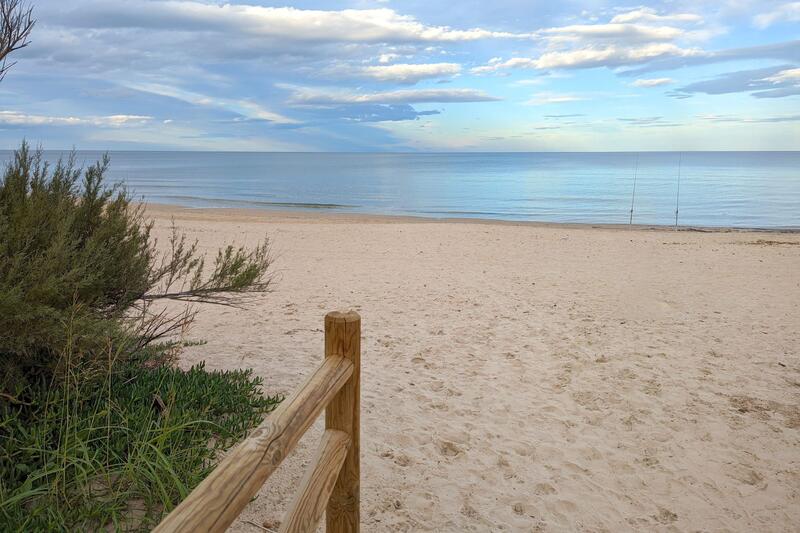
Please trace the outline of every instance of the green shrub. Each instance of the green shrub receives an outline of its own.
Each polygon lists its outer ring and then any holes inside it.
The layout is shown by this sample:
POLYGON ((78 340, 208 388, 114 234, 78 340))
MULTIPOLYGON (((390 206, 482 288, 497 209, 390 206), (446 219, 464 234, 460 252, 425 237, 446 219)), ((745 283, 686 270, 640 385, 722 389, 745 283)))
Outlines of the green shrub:
POLYGON ((250 371, 206 372, 201 364, 186 371, 165 367, 146 369, 132 367, 120 372, 102 386, 77 383, 74 388, 38 386, 32 393, 35 403, 27 405, 0 402, 0 531, 96 530, 109 525, 121 529, 149 529, 203 479, 213 466, 220 451, 237 442, 276 405, 280 398, 260 396, 260 378, 254 378, 250 371))
POLYGON ((75 166, 73 157, 52 167, 43 162, 41 151, 31 151, 24 142, 0 180, 0 530, 18 531, 124 529, 145 529, 153 525, 206 475, 221 451, 238 440, 281 400, 260 395, 260 380, 247 371, 206 372, 202 365, 185 371, 166 365, 184 344, 177 336, 194 318, 193 302, 238 305, 246 296, 266 292, 269 286, 269 240, 252 249, 227 247, 219 251, 209 273, 195 243, 191 243, 173 227, 167 253, 159 254, 143 209, 123 188, 104 186, 108 157, 82 171, 75 166), (187 303, 183 311, 170 315, 158 301, 168 299, 187 303))
POLYGON ((105 187, 104 178, 109 162, 107 157, 82 172, 74 165, 74 157, 50 167, 42 159, 41 151, 31 151, 24 142, 0 180, 0 394, 24 401, 25 386, 38 380, 64 374, 65 367, 83 368, 82 379, 87 379, 96 369, 98 360, 104 369, 108 347, 114 345, 116 354, 121 358, 152 357, 165 350, 151 350, 154 343, 185 327, 193 319, 193 311, 168 316, 160 309, 153 311, 153 301, 161 299, 231 303, 244 293, 265 291, 270 283, 266 274, 270 264, 268 240, 252 250, 230 246, 218 252, 212 273, 204 273, 204 258, 197 253, 197 243, 191 244, 173 228, 169 252, 160 256, 150 235, 152 224, 145 219, 142 205, 134 203, 123 187, 105 187))
POLYGON ((153 260, 153 252, 149 242, 150 225, 143 223, 141 209, 132 207, 124 192, 101 188, 103 175, 108 163, 107 158, 86 170, 81 191, 77 186, 80 173, 70 162, 58 164, 52 171, 42 162, 40 153, 31 153, 24 143, 8 167, 0 186, 0 352, 3 358, 0 381, 6 390, 11 383, 18 390, 27 383, 26 376, 52 372, 69 340, 76 353, 86 356, 102 351, 111 339, 120 337, 123 313, 147 290, 149 265, 153 260))

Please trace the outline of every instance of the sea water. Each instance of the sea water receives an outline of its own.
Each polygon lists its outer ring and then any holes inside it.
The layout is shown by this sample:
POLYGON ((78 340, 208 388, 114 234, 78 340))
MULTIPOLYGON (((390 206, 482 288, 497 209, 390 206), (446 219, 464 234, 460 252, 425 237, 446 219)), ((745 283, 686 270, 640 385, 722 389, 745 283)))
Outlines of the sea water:
MULTIPOLYGON (((124 182, 130 190, 150 203, 163 203, 194 207, 240 207, 266 209, 309 209, 345 212, 435 217, 480 218, 525 221, 627 224, 632 220, 634 224, 674 225, 677 207, 679 225, 766 228, 800 228, 800 152, 492 153, 283 153, 112 151, 109 182, 124 182)), ((77 151, 77 163, 87 166, 103 155, 99 152, 77 151)), ((67 152, 44 152, 47 159, 53 161, 67 152)), ((9 160, 11 152, 0 152, 0 160, 9 160)))

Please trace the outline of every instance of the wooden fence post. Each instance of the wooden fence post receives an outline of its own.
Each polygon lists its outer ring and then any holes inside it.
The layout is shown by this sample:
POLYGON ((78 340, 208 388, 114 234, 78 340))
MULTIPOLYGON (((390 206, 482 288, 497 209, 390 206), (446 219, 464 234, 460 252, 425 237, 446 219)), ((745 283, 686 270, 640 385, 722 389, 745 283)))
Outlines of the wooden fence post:
POLYGON ((347 455, 337 478, 326 509, 326 533, 358 533, 360 529, 360 356, 361 320, 357 312, 329 312, 325 317, 325 357, 338 356, 351 360, 354 366, 352 376, 328 405, 326 412, 326 429, 343 431, 349 435, 351 440, 347 455))

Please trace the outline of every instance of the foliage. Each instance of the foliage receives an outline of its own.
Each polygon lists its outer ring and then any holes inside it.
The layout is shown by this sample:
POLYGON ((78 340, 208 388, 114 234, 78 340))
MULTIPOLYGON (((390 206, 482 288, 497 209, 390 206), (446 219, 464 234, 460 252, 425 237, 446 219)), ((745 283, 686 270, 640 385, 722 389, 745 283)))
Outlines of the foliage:
POLYGON ((65 367, 84 367, 84 378, 92 373, 110 346, 114 346, 121 359, 140 358, 153 343, 188 326, 195 314, 191 309, 171 315, 153 305, 156 300, 169 299, 234 304, 246 294, 266 292, 270 282, 267 271, 271 263, 268 239, 252 250, 230 246, 218 252, 211 274, 206 274, 204 257, 173 227, 169 251, 160 256, 151 235, 152 223, 145 220, 143 205, 134 203, 124 187, 105 187, 104 179, 109 163, 108 156, 82 172, 75 165, 74 156, 51 167, 43 161, 41 151, 32 151, 23 142, 0 183, 0 392, 15 398, 23 394, 29 380, 63 374, 65 367))
POLYGON ((171 509, 210 471, 220 451, 235 443, 281 400, 276 397, 262 397, 260 391, 261 379, 253 377, 251 371, 209 372, 200 365, 185 371, 168 367, 145 369, 130 367, 113 375, 100 387, 77 379, 67 387, 50 388, 44 382, 34 388, 32 406, 0 402, 0 522, 4 531, 93 530, 110 525, 118 529, 147 529, 157 523, 162 513, 171 509))
POLYGON ((44 162, 41 150, 33 151, 23 142, 0 181, 0 529, 24 531, 54 530, 147 529, 187 494, 209 472, 220 452, 238 440, 281 400, 260 395, 260 380, 247 371, 207 372, 201 365, 185 371, 166 365, 186 343, 179 336, 195 317, 194 302, 239 306, 248 297, 269 290, 271 258, 267 239, 253 249, 229 246, 218 252, 211 268, 207 270, 203 253, 173 226, 166 253, 159 252, 142 205, 134 202, 124 187, 105 187, 108 157, 83 170, 76 167, 74 155, 51 166, 44 162), (183 310, 170 312, 163 300, 179 300, 183 310))

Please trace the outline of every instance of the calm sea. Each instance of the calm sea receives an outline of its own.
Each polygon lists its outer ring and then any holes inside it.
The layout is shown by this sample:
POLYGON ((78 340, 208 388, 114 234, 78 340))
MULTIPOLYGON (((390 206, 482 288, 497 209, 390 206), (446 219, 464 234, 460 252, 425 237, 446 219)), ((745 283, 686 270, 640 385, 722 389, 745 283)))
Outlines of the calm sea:
MULTIPOLYGON (((270 209, 317 209, 345 212, 442 217, 462 217, 530 221, 604 223, 628 223, 633 205, 633 223, 674 225, 677 204, 679 225, 775 228, 800 228, 800 152, 580 153, 433 153, 415 154, 169 152, 111 152, 110 181, 121 181, 151 203, 167 203, 195 207, 244 207, 270 209)), ((102 153, 81 151, 77 161, 89 165, 102 153)), ((58 159, 60 152, 45 152, 48 159, 58 159)), ((11 152, 0 152, 0 160, 8 160, 11 152)))

